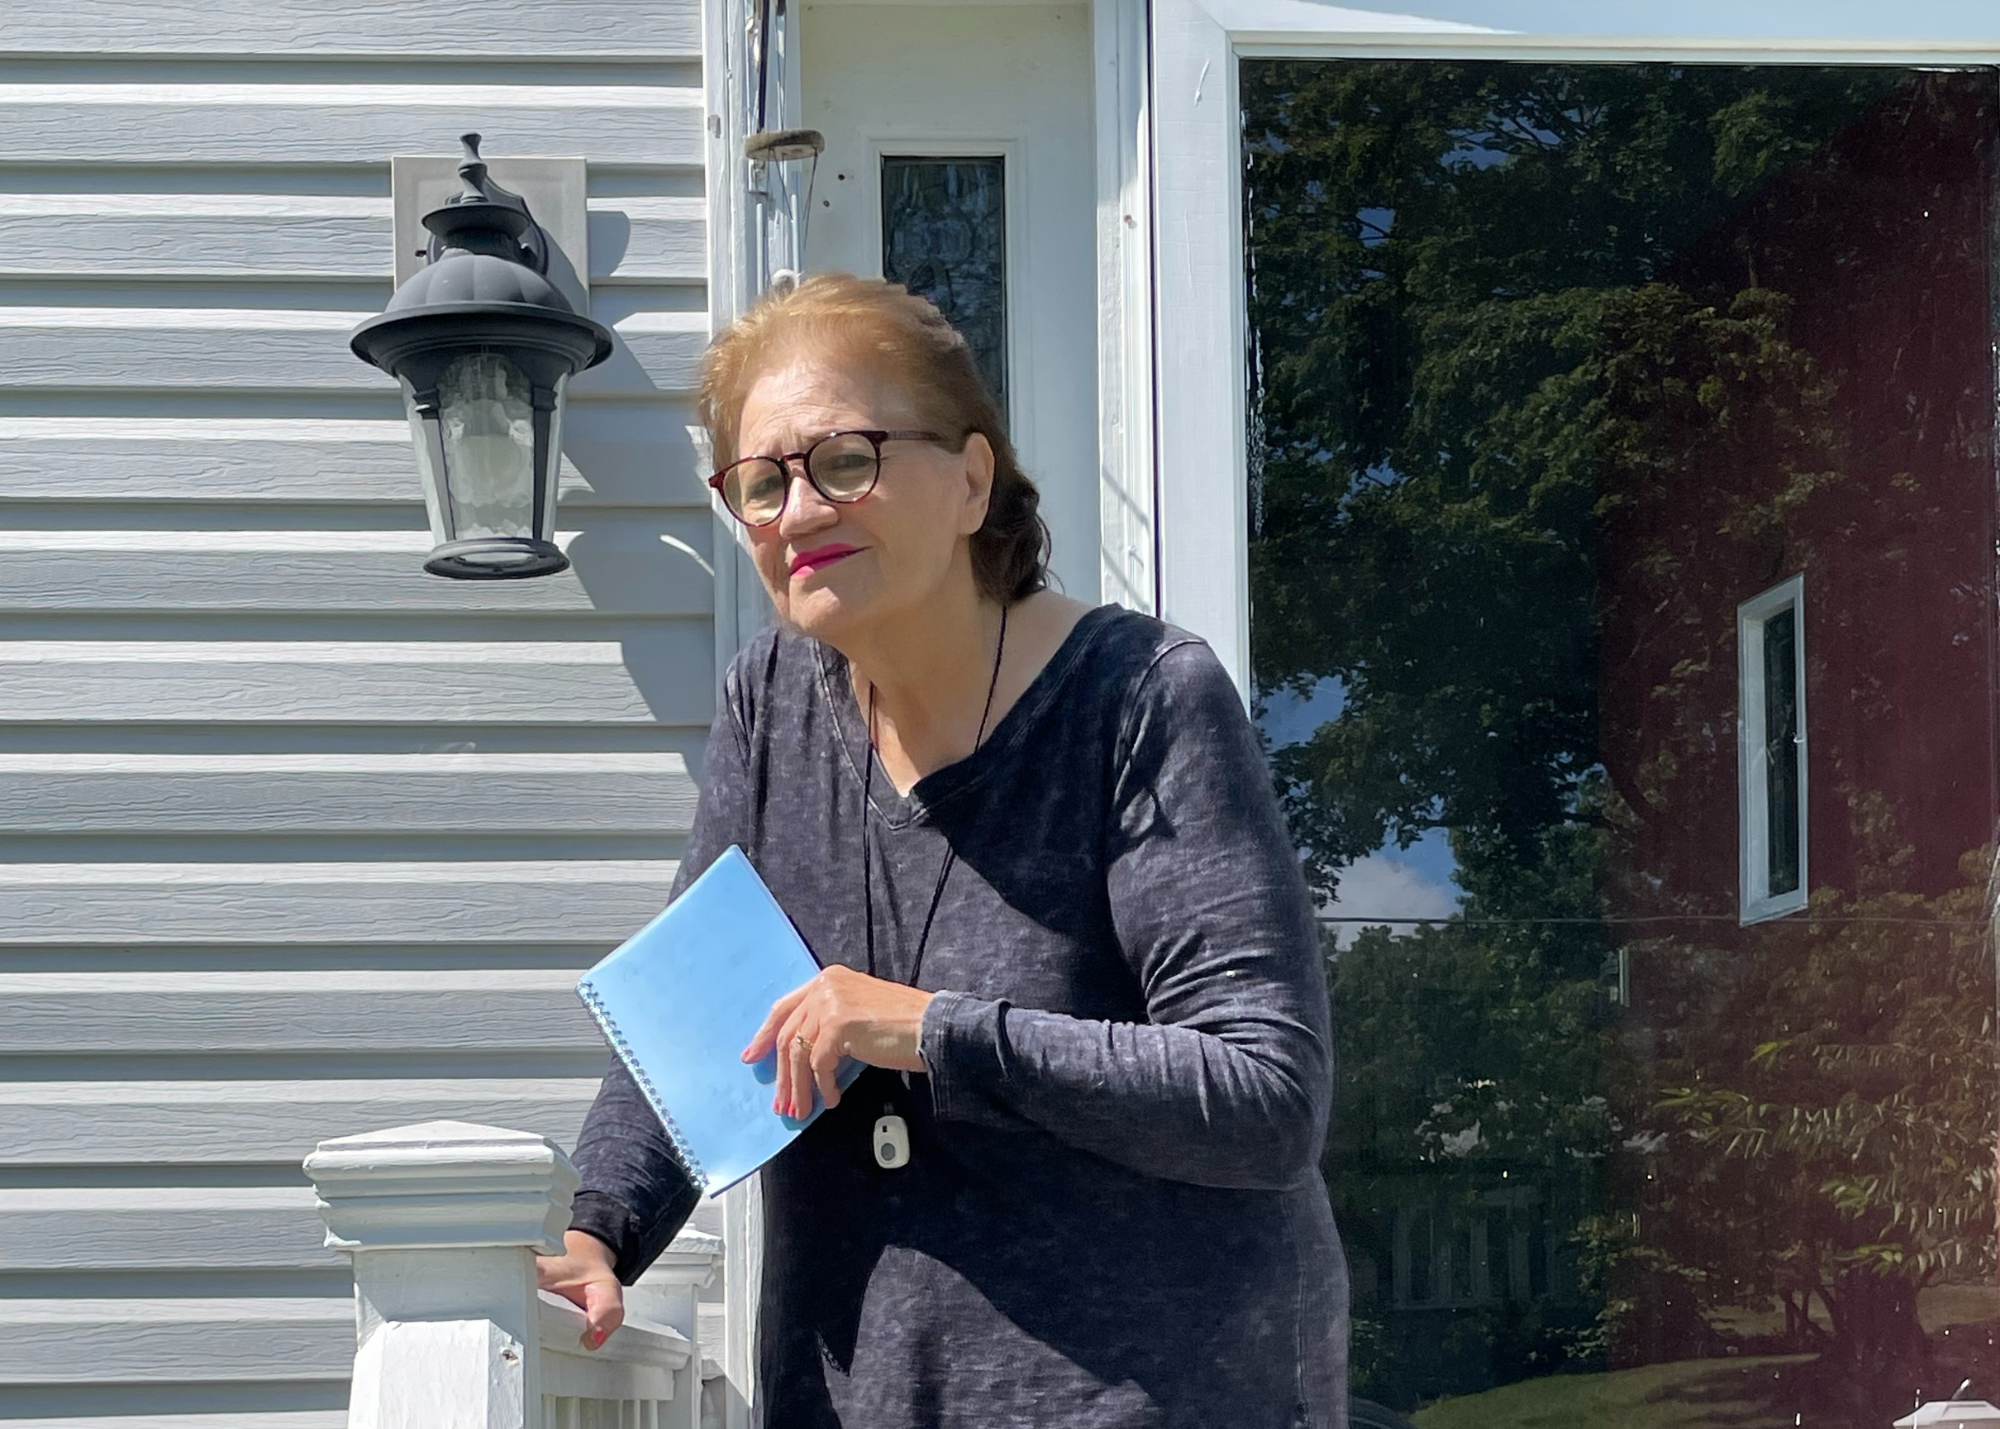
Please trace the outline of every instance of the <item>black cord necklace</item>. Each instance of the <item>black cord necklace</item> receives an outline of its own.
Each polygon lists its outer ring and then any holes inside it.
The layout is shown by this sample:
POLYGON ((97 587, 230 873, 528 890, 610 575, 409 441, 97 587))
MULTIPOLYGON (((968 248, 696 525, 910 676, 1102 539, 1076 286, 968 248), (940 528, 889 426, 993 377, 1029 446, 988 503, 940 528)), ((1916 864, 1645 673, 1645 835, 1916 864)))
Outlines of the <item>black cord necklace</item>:
MULTIPOLYGON (((873 916, 871 839, 872 773, 876 757, 876 689, 871 680, 868 692, 867 726, 868 746, 864 763, 863 837, 862 846, 867 973, 877 977, 873 916)), ((906 983, 916 987, 932 926, 958 855, 948 840, 906 983)), ((1008 618, 1007 607, 1002 606, 995 658, 973 752, 984 744, 1004 655, 1008 618)))

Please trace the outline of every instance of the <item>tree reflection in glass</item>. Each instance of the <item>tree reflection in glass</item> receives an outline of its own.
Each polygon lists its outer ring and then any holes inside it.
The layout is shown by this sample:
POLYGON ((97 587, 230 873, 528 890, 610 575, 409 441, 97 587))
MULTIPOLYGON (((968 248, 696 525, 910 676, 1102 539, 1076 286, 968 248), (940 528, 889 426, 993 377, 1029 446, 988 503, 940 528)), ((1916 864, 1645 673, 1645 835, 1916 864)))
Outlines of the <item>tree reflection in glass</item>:
POLYGON ((1356 1266, 1356 1390, 1416 1412, 1424 1425, 1880 1425, 1959 1384, 2000 1402, 1994 1323, 1995 1000, 1987 897, 1996 809, 1991 215, 1995 90, 1992 71, 1245 60, 1243 67, 1252 348, 1251 634, 1255 696, 1294 833, 1327 913, 1341 1075, 1326 1171, 1356 1266), (1794 576, 1805 593, 1792 627, 1766 625, 1759 716, 1771 814, 1762 895, 1800 905, 1748 923, 1738 742, 1749 692, 1738 664, 1738 606, 1794 576), (1804 658, 1798 687, 1770 666, 1804 658))
POLYGON ((1796 610, 1784 610, 1764 623, 1764 732, 1769 833, 1765 884, 1771 895, 1797 892, 1800 880, 1798 794, 1799 785, 1796 610))
POLYGON ((932 301, 964 336, 1004 417, 1008 410, 1005 161, 1004 156, 915 157, 886 155, 881 161, 882 190, 883 276, 932 301))

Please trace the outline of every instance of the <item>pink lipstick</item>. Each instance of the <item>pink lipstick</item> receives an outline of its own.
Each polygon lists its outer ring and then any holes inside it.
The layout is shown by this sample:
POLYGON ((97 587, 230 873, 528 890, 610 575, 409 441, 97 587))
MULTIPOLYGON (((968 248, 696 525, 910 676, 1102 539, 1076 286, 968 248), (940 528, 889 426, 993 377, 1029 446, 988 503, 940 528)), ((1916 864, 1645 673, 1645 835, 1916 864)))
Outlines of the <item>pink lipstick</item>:
POLYGON ((824 569, 857 552, 860 548, 842 543, 833 543, 801 551, 794 555, 789 566, 790 574, 794 577, 824 569))

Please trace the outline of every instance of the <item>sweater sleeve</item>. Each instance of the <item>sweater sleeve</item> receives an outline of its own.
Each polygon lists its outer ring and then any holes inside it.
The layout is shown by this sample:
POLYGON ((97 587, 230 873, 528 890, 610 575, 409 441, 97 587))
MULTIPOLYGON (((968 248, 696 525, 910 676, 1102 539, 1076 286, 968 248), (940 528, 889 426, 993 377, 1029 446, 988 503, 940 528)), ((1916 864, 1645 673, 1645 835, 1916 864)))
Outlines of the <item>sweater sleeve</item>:
MULTIPOLYGON (((571 1229, 585 1231, 612 1247, 618 1279, 631 1285, 671 1242, 697 1205, 701 1192, 682 1166, 663 1125, 621 1061, 614 1059, 582 1128, 572 1157, 582 1177, 572 1204, 571 1229)), ((736 671, 731 669, 707 745, 698 809, 671 891, 675 897, 733 843, 746 843, 750 792, 748 746, 741 716, 736 671)))
POLYGON ((1206 645, 1189 639, 1156 657, 1124 715, 1107 833, 1104 874, 1115 936, 1142 989, 1148 1020, 1138 1023, 1087 1020, 948 991, 937 994, 926 1011, 920 1041, 938 1117, 1002 1124, 1019 1117, 1077 1148, 1151 1176, 1215 1187, 1283 1190, 1315 1171, 1330 1102, 1331 1054, 1324 951, 1311 904, 1256 737, 1233 686, 1206 645))

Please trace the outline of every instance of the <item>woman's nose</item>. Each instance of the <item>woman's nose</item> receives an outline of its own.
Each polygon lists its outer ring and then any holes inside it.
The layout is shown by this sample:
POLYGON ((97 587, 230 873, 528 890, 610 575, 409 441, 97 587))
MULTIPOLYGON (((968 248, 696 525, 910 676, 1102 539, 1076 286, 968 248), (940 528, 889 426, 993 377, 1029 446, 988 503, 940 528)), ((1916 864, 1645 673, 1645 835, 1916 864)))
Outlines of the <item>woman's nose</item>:
POLYGON ((780 535, 820 530, 838 519, 838 513, 807 477, 798 463, 787 463, 788 484, 787 496, 778 522, 780 535))

